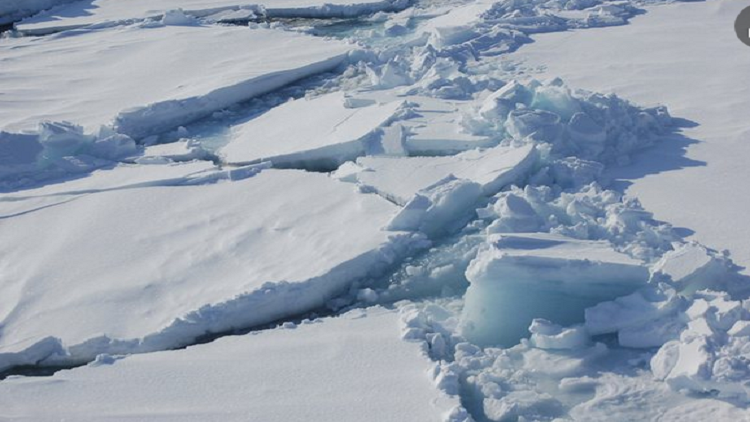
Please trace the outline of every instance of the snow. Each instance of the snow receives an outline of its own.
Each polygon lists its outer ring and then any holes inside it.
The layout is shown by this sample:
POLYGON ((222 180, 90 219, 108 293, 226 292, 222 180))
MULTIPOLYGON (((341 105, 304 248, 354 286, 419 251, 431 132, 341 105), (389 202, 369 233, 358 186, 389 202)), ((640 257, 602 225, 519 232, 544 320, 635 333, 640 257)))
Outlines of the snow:
POLYGON ((101 126, 111 126, 119 133, 138 139, 172 129, 236 103, 275 89, 303 77, 334 68, 343 61, 351 47, 345 44, 282 31, 212 26, 158 26, 154 27, 134 26, 95 30, 84 30, 51 38, 11 38, 0 40, 0 53, 3 59, 3 72, 0 76, 0 130, 8 132, 35 131, 41 121, 67 121, 82 126, 85 134, 96 135, 101 126), (99 69, 94 74, 86 71, 93 67, 99 69))
POLYGON ((612 249, 608 242, 580 240, 549 234, 504 234, 488 236, 488 247, 481 251, 469 266, 466 275, 471 284, 466 294, 461 333, 474 344, 512 346, 525 336, 534 318, 543 318, 557 324, 564 325, 583 322, 584 308, 633 292, 648 281, 648 270, 639 262, 612 249))
POLYGON ((206 17, 211 20, 226 21, 254 19, 261 15, 267 17, 343 17, 403 8, 405 4, 399 1, 383 0, 336 0, 323 3, 315 0, 266 0, 262 1, 238 0, 130 0, 125 4, 117 0, 92 0, 87 2, 77 2, 59 7, 26 19, 15 25, 19 31, 29 34, 44 34, 94 25, 115 24, 150 18, 158 20, 170 11, 179 10, 192 17, 206 17))
POLYGON ((215 332, 263 323, 319 307, 356 280, 385 267, 412 247, 410 238, 382 230, 397 208, 375 195, 361 195, 348 184, 340 183, 321 174, 309 174, 299 171, 265 170, 251 178, 213 182, 216 176, 195 174, 201 163, 179 165, 126 167, 94 173, 89 178, 48 186, 16 198, 5 198, 11 208, 0 224, 4 262, 2 318, 3 333, 0 343, 0 366, 7 366, 2 354, 18 352, 51 335, 62 340, 74 360, 90 358, 102 352, 155 350, 187 344, 207 331, 215 332), (152 180, 123 186, 124 180, 145 176, 137 173, 152 167, 152 180), (157 178, 172 178, 179 171, 193 175, 179 183, 159 183, 157 178), (286 196, 273 195, 278 186, 285 186, 286 196), (292 258, 295 266, 282 264, 292 258))
POLYGON ((212 343, 179 350, 124 357, 101 355, 88 366, 61 372, 50 378, 21 378, 9 379, 0 384, 0 418, 31 418, 35 420, 72 419, 83 421, 106 420, 243 421, 248 418, 270 422, 313 420, 402 421, 440 421, 458 402, 435 388, 428 375, 432 363, 425 357, 419 344, 402 341, 399 337, 398 312, 377 308, 348 312, 340 317, 306 321, 292 329, 278 328, 245 335, 222 338, 212 343))
POLYGON ((508 56, 508 60, 523 62, 529 70, 543 66, 543 75, 562 78, 572 85, 601 92, 610 92, 644 105, 666 104, 674 116, 691 121, 681 131, 681 135, 636 158, 633 165, 614 170, 612 176, 625 181, 629 194, 638 198, 659 219, 695 232, 695 240, 714 248, 729 250, 737 263, 746 267, 750 264, 750 248, 746 226, 735 223, 744 220, 745 198, 750 197, 745 175, 749 155, 744 111, 749 108, 750 89, 744 72, 750 65, 745 45, 739 42, 731 28, 744 3, 730 0, 714 0, 703 2, 678 3, 648 8, 646 14, 621 27, 536 35, 535 42, 508 56), (703 29, 697 32, 693 23, 699 21, 703 29))
POLYGON ((348 107, 344 93, 332 93, 316 98, 290 101, 262 115, 247 122, 233 127, 228 144, 218 151, 218 155, 227 163, 242 164, 269 161, 277 167, 336 167, 344 162, 355 159, 369 150, 373 150, 383 136, 383 129, 395 115, 401 106, 401 102, 395 101, 384 104, 373 104, 354 107, 348 107))

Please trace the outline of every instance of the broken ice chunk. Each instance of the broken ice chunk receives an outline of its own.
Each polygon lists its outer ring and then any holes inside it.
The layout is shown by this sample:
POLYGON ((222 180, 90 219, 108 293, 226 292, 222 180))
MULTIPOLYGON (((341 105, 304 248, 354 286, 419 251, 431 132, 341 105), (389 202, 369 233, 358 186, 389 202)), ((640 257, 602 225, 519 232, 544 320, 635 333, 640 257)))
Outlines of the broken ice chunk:
POLYGON ((464 225, 473 211, 477 200, 482 195, 482 190, 479 184, 463 179, 457 179, 452 175, 426 189, 419 191, 390 222, 387 228, 391 230, 419 231, 431 237, 435 237, 446 234, 464 225))
POLYGON ((534 319, 529 329, 531 333, 531 343, 536 347, 542 349, 578 349, 586 347, 589 343, 589 336, 585 328, 581 325, 565 328, 544 319, 534 319))
POLYGON ((505 128, 508 134, 517 140, 521 140, 530 136, 535 140, 542 141, 554 144, 561 135, 562 127, 560 123, 560 117, 556 114, 543 110, 525 109, 519 109, 511 111, 505 124, 505 128))
POLYGON ((352 160, 365 153, 368 141, 375 135, 379 140, 382 135, 379 130, 387 124, 401 106, 400 102, 396 101, 380 105, 374 105, 350 108, 343 93, 334 93, 311 99, 298 99, 279 106, 260 116, 233 128, 230 142, 218 152, 227 163, 242 164, 271 161, 275 167, 334 168, 346 161, 352 160))
POLYGON ((201 146, 199 142, 193 139, 187 139, 171 143, 154 145, 145 148, 143 156, 135 160, 140 163, 149 163, 162 160, 168 162, 180 162, 204 159, 208 157, 209 153, 201 146))
POLYGON ((622 346, 629 347, 657 347, 670 340, 677 339, 685 324, 679 317, 678 313, 684 309, 686 300, 671 289, 664 289, 656 287, 646 287, 630 295, 617 298, 613 301, 603 302, 585 310, 585 326, 592 335, 618 332, 619 341, 622 346))
POLYGON ((640 262, 614 250, 608 242, 600 241, 578 240, 559 235, 545 234, 514 234, 510 235, 491 235, 488 239, 489 246, 479 253, 467 270, 467 277, 471 284, 466 295, 466 303, 462 317, 462 334, 472 341, 482 345, 511 346, 528 335, 527 328, 534 318, 544 318, 561 325, 566 325, 583 322, 585 309, 598 303, 631 293, 646 283, 648 279, 648 270, 640 262))
POLYGON ((716 253, 697 243, 691 242, 677 246, 675 250, 667 252, 653 267, 652 272, 656 275, 666 276, 681 292, 689 294, 701 289, 712 288, 724 281, 730 270, 728 262, 716 253))
POLYGON ((480 184, 484 195, 491 195, 508 185, 518 182, 532 166, 536 159, 535 149, 531 146, 525 146, 520 148, 496 147, 482 151, 478 150, 468 151, 454 156, 444 157, 361 157, 356 162, 366 170, 356 174, 360 184, 399 204, 404 205, 419 191, 434 185, 450 175, 475 182, 480 184))

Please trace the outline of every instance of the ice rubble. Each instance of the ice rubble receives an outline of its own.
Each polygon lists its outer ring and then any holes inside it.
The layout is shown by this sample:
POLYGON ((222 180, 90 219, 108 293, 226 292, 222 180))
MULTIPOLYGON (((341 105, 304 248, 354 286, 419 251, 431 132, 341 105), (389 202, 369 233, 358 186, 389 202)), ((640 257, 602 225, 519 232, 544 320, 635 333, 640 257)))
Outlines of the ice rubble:
POLYGON ((9 418, 30 417, 37 419, 59 418, 89 420, 133 418, 184 421, 246 421, 249 414, 253 420, 286 422, 294 420, 421 421, 440 420, 459 404, 457 400, 434 388, 428 376, 430 364, 419 345, 401 341, 398 334, 399 312, 376 308, 352 311, 338 317, 302 321, 299 325, 291 324, 267 331, 223 338, 211 343, 179 350, 124 357, 101 354, 88 366, 58 373, 50 378, 12 378, 0 383, 0 416, 9 418))
MULTIPOLYGON (((46 187, 0 203, 0 208, 9 207, 8 215, 0 221, 3 260, 2 333, 0 340, 0 367, 5 368, 24 356, 24 350, 50 336, 58 337, 70 355, 54 356, 50 359, 85 361, 100 353, 123 353, 158 350, 185 345, 207 332, 219 332, 263 323, 323 306, 329 299, 347 289, 354 280, 375 274, 426 243, 418 236, 381 231, 397 208, 376 195, 361 195, 350 185, 341 183, 322 175, 289 170, 253 170, 234 178, 228 169, 194 173, 200 162, 175 165, 152 165, 118 168, 91 174, 88 178, 46 187), (118 173, 150 169, 153 180, 123 186, 118 173), (160 184, 158 176, 177 172, 182 166, 190 176, 160 184), (273 195, 279 185, 285 186, 286 196, 273 195), (296 265, 284 265, 292 258, 296 265)), ((29 352, 27 364, 40 360, 29 352)), ((50 347, 48 353, 59 351, 59 347, 50 347)))
POLYGON ((336 0, 323 3, 313 0, 148 0, 129 0, 127 4, 114 0, 94 0, 84 3, 80 2, 64 5, 23 20, 16 24, 16 28, 23 33, 35 35, 44 34, 95 25, 111 25, 147 19, 159 19, 177 10, 189 16, 219 22, 247 21, 263 17, 269 18, 294 17, 320 18, 349 17, 383 11, 390 11, 402 9, 409 3, 402 0, 336 0))
POLYGON ((276 167, 311 168, 325 168, 334 169, 346 161, 352 160, 368 152, 383 150, 381 139, 385 136, 384 129, 395 117, 402 105, 398 100, 383 104, 357 104, 355 100, 349 101, 341 92, 310 99, 298 99, 279 106, 260 116, 233 127, 228 144, 219 150, 218 154, 225 163, 244 164, 269 161, 276 167))

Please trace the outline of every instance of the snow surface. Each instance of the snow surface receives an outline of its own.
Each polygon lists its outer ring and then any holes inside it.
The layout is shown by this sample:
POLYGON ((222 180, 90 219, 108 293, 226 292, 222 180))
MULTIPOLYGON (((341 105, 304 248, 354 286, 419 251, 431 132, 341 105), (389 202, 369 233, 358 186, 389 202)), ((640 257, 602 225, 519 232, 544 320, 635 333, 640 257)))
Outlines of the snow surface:
POLYGON ((226 163, 243 164, 270 161, 277 167, 290 167, 303 165, 334 168, 343 163, 365 154, 373 142, 378 142, 382 134, 382 128, 394 117, 401 104, 396 101, 385 104, 373 104, 356 107, 347 106, 347 102, 343 93, 334 93, 311 99, 301 99, 289 102, 245 123, 233 127, 228 144, 217 152, 226 163))
POLYGON ((309 75, 334 68, 342 62, 351 47, 345 44, 282 31, 213 26, 158 26, 152 27, 134 26, 81 31, 51 38, 10 38, 0 40, 4 71, 0 77, 0 130, 8 132, 35 131, 41 121, 67 121, 82 126, 86 134, 97 134, 101 126, 110 125, 119 133, 138 139, 169 130, 239 102, 267 92, 309 75), (93 67, 99 69, 94 74, 87 71, 93 67))
POLYGON ((632 165, 614 171, 611 176, 627 181, 628 193, 639 198, 647 209, 655 213, 657 218, 694 231, 696 240, 715 248, 729 250, 737 263, 746 267, 750 265, 747 225, 735 223, 745 219, 746 198, 750 197, 746 181, 746 160, 750 155, 745 110, 749 109, 750 88, 745 71, 750 65, 746 47, 738 41, 732 28, 737 14, 747 3, 729 0, 712 0, 707 2, 679 3, 650 8, 645 15, 622 27, 547 34, 535 36, 536 42, 509 56, 509 60, 521 62, 532 69, 542 66, 546 75, 562 78, 578 87, 603 92, 611 92, 645 105, 666 104, 674 116, 690 121, 678 137, 637 158, 632 165), (694 22, 700 22, 701 30, 695 31, 694 22))
POLYGON ((458 403, 434 387, 428 374, 431 364, 418 344, 401 341, 399 334, 399 312, 376 308, 356 310, 335 318, 308 320, 297 326, 293 324, 267 331, 220 339, 210 344, 194 346, 187 349, 126 357, 101 355, 88 366, 58 373, 50 378, 13 378, 0 384, 0 418, 46 420, 74 419, 80 421, 119 420, 202 421, 234 421, 259 420, 271 422, 342 420, 373 421, 440 421, 458 403))
MULTIPOLYGON (((50 335, 58 338, 68 347, 77 346, 72 358, 85 359, 106 351, 152 350, 183 345, 207 331, 226 331, 233 327, 264 323, 319 307, 356 280, 385 265, 408 248, 409 240, 380 230, 397 209, 376 195, 362 195, 350 186, 324 176, 295 171, 266 170, 253 177, 207 184, 216 177, 183 178, 184 183, 145 181, 129 186, 119 185, 132 168, 126 167, 93 173, 86 179, 73 181, 70 192, 66 183, 50 186, 17 198, 7 197, 11 210, 0 223, 4 261, 0 366, 8 365, 2 357, 20 351, 50 335), (282 184, 289 195, 277 196, 272 193, 282 184), (283 265, 292 258, 296 265, 283 265)), ((152 172, 154 178, 175 178, 172 169, 195 175, 197 163, 177 166, 158 166, 161 171, 152 172)))
POLYGON ((217 21, 230 21, 254 19, 262 15, 268 17, 344 17, 402 8, 406 5, 403 1, 383 0, 338 0, 322 2, 314 0, 181 0, 129 0, 125 3, 118 0, 93 0, 82 2, 75 2, 38 14, 15 25, 18 30, 28 34, 44 34, 94 25, 113 24, 150 18, 160 19, 171 11, 179 10, 188 16, 206 18, 217 21))

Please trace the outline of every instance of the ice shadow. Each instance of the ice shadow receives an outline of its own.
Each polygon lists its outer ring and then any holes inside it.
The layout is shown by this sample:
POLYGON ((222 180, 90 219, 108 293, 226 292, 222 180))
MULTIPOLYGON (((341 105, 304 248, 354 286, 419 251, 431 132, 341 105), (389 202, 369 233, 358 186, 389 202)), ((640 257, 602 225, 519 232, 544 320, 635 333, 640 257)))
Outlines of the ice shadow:
POLYGON ((673 130, 658 140, 654 145, 634 153, 631 158, 631 163, 623 166, 613 166, 608 169, 606 175, 610 182, 609 188, 622 192, 632 185, 635 180, 641 179, 647 176, 689 168, 707 166, 706 162, 692 159, 685 156, 690 146, 703 142, 689 137, 683 133, 685 129, 697 127, 698 123, 683 118, 674 118, 673 130))

